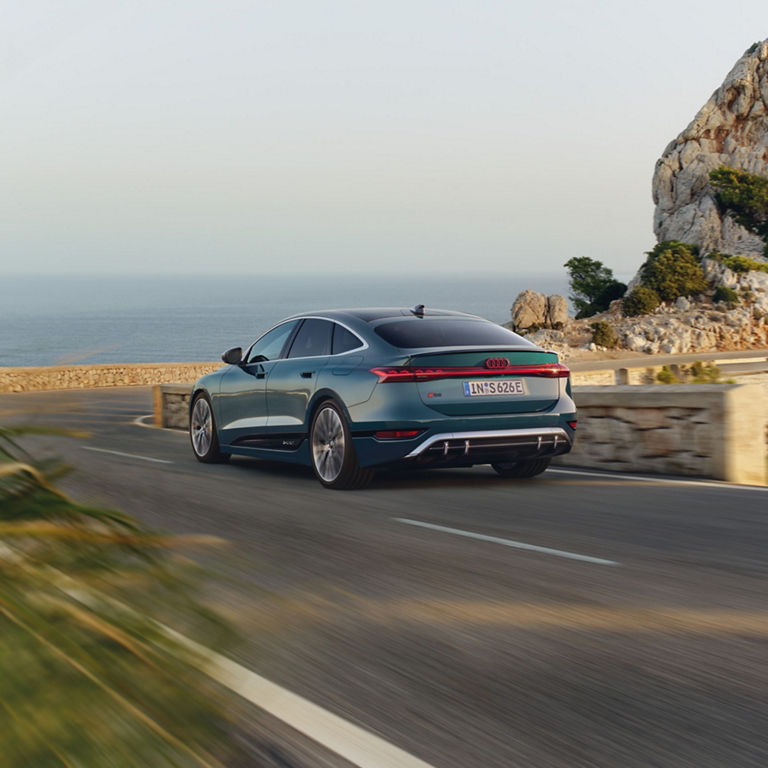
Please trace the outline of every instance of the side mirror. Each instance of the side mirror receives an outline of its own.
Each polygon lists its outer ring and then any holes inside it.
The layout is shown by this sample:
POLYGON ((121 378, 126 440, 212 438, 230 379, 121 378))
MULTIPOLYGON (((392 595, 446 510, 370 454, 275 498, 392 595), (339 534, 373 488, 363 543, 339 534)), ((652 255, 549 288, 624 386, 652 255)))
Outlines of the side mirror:
POLYGON ((223 354, 221 359, 227 364, 234 365, 239 365, 242 361, 243 351, 241 347, 235 347, 228 350, 223 354))

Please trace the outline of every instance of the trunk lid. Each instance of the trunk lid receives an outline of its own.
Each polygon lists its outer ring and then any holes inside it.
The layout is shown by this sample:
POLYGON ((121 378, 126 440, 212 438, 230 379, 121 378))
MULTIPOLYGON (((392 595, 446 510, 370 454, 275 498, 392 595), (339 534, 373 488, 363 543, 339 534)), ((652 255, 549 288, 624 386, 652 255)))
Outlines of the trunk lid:
POLYGON ((420 351, 409 356, 407 367, 434 371, 434 376, 418 383, 418 391, 423 403, 436 411, 449 416, 470 416, 544 411, 553 406, 560 397, 560 378, 554 376, 552 366, 557 364, 558 359, 555 353, 534 349, 487 348, 478 350, 458 350, 420 351))

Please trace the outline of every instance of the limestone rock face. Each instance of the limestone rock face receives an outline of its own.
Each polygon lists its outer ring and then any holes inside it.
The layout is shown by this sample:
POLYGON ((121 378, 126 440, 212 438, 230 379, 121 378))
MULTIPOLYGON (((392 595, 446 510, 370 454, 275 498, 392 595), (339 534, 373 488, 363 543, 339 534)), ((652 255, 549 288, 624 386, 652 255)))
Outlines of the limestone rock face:
POLYGON ((657 163, 653 180, 653 199, 655 203, 654 230, 659 241, 675 239, 700 245, 703 255, 713 250, 762 258, 763 242, 727 216, 721 216, 708 180, 709 171, 723 165, 768 177, 768 40, 753 46, 739 59, 724 81, 684 131, 670 143, 657 163))

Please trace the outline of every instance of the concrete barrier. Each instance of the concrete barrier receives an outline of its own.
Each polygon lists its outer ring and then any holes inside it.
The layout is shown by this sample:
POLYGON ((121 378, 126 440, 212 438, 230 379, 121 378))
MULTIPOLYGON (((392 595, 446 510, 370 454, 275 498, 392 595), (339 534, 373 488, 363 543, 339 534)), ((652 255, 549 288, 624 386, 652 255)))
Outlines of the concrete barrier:
MULTIPOLYGON (((575 387, 574 396, 578 409, 577 442, 572 452, 555 460, 557 464, 617 471, 705 477, 738 483, 766 485, 768 396, 761 387, 753 384, 732 385, 618 386, 575 387)), ((158 385, 154 388, 155 422, 157 426, 187 429, 189 401, 192 384, 158 385)))

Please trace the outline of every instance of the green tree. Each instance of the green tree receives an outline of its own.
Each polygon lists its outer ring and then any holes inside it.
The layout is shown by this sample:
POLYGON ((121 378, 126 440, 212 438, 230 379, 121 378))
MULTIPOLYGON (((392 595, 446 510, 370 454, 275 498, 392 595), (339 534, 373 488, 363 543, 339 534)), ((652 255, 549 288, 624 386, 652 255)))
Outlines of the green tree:
POLYGON ((644 285, 654 290, 662 301, 672 301, 681 296, 687 296, 702 293, 708 288, 698 257, 699 251, 697 246, 673 240, 661 242, 648 252, 646 261, 641 269, 641 280, 644 285))
POLYGON ((588 317, 608 309, 610 302, 623 296, 626 290, 626 286, 615 279, 612 270, 604 266, 600 261, 585 257, 573 257, 563 265, 568 269, 571 293, 570 297, 577 310, 576 318, 588 317))
POLYGON ((764 254, 768 257, 768 195, 768 178, 725 166, 710 171, 709 179, 716 192, 716 199, 725 212, 729 213, 736 222, 761 238, 764 242, 764 254))

